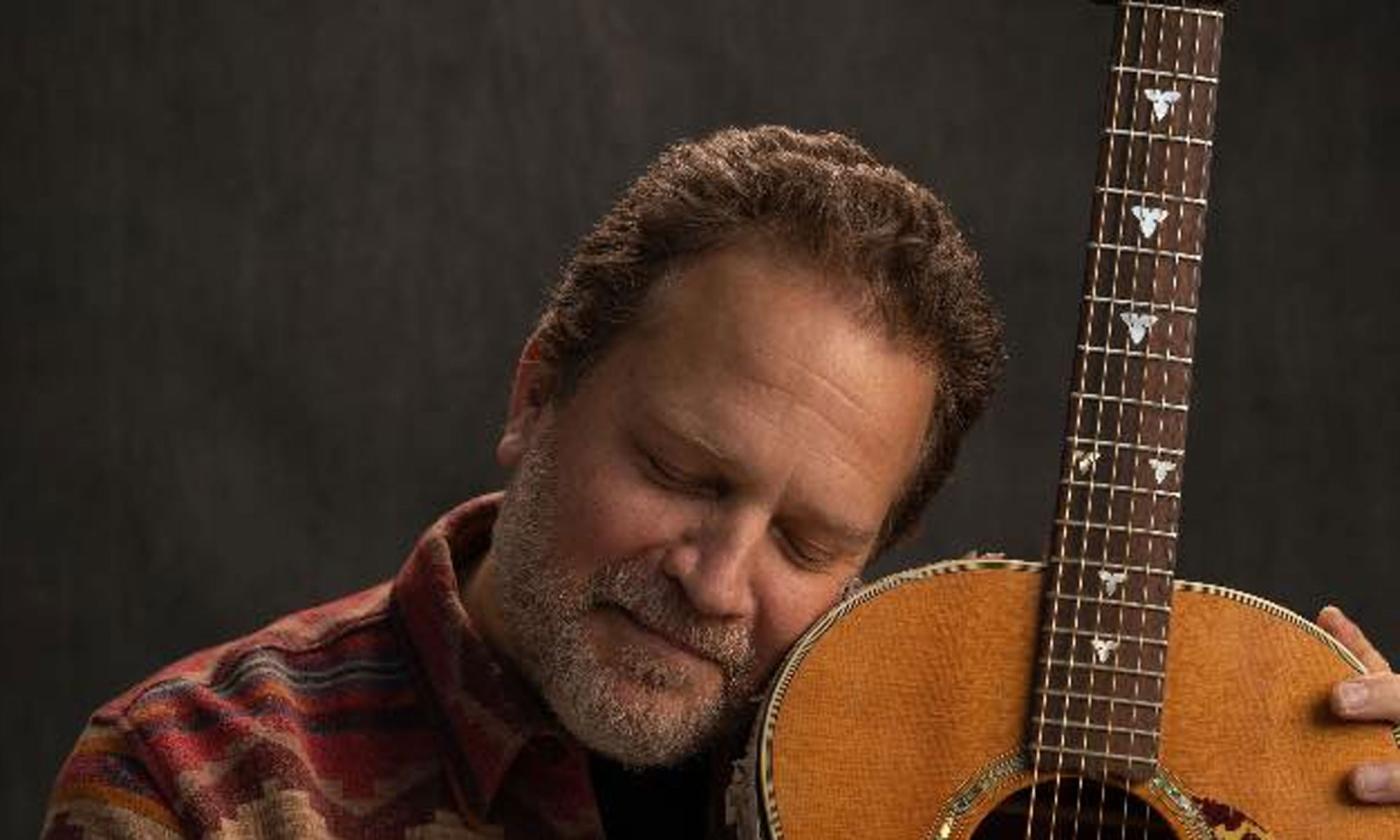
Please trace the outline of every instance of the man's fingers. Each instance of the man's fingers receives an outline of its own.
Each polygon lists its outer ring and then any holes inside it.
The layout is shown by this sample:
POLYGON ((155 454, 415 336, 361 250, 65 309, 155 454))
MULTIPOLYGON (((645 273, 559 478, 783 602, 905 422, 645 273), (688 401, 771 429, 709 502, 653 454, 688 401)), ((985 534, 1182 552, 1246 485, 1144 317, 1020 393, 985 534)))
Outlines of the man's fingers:
POLYGON ((1334 605, 1329 605, 1320 612, 1317 622, 1321 627, 1332 635, 1361 660, 1368 673, 1388 673, 1391 669, 1387 661, 1367 638, 1361 629, 1334 605))
MULTIPOLYGON (((1333 686, 1330 705, 1339 716, 1349 719, 1400 722, 1400 675, 1391 672, 1389 664, 1356 624, 1336 607, 1329 605, 1320 612, 1317 623, 1357 656, 1367 670, 1366 675, 1342 681, 1333 686)), ((1400 763, 1366 763, 1352 770, 1349 781, 1352 793, 1359 800, 1371 803, 1400 803, 1400 763)))
POLYGON ((1371 674, 1343 681, 1333 686, 1331 694, 1331 704, 1334 711, 1341 717, 1353 720, 1400 722, 1400 675, 1386 673, 1382 674, 1371 674))
POLYGON ((1352 771, 1350 785, 1353 795, 1362 801, 1376 803, 1400 803, 1400 763, 1380 764, 1363 764, 1352 771))

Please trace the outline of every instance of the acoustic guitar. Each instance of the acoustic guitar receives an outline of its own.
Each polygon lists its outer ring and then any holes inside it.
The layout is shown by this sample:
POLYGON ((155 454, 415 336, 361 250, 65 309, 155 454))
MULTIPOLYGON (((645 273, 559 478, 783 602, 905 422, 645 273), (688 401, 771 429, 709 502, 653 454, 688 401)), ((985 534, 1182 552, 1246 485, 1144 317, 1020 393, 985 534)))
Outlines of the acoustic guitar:
POLYGON ((1364 670, 1360 662, 1320 628, 1280 606, 1238 591, 1174 579, 1187 415, 1223 20, 1219 2, 1118 2, 1063 459, 1048 561, 1037 563, 991 558, 950 561, 903 572, 871 584, 832 610, 799 641, 776 676, 756 722, 750 754, 734 789, 743 833, 762 838, 1254 838, 1392 840, 1400 837, 1400 809, 1352 805, 1345 783, 1347 770, 1365 760, 1400 758, 1400 728, 1337 723, 1327 709, 1330 685, 1364 670))

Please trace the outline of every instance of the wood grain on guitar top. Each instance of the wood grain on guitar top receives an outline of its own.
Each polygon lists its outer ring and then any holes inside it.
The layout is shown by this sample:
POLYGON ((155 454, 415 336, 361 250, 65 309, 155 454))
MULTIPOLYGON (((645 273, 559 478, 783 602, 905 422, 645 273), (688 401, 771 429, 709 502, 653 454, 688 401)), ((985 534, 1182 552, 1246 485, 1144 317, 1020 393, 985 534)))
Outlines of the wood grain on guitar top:
MULTIPOLYGON (((770 836, 789 838, 969 838, 980 819, 1032 777, 1021 771, 966 801, 967 790, 995 761, 1024 751, 1043 576, 1039 563, 956 561, 894 576, 848 603, 837 620, 821 623, 795 649, 759 722, 759 782, 770 836)), ((1398 757, 1397 732, 1384 724, 1361 726, 1336 722, 1326 707, 1330 685, 1359 671, 1359 665, 1318 627, 1262 599, 1198 584, 1176 584, 1160 745, 1160 766, 1193 801, 1211 800, 1246 814, 1275 838, 1350 838, 1354 840, 1400 837, 1400 811, 1354 805, 1345 788, 1346 773, 1358 762, 1398 757)), ((1135 787, 1170 822, 1177 837, 1196 837, 1202 815, 1175 813, 1173 801, 1151 783, 1135 787)), ((1095 836, 1087 821, 1082 833, 1063 836, 1095 836)))

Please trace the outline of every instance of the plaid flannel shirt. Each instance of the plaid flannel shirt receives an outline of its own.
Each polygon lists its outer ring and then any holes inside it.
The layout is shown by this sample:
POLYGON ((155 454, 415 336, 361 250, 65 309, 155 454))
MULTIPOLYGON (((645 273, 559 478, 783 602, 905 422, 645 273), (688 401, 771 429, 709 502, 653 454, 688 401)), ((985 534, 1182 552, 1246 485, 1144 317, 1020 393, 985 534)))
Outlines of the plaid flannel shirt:
POLYGON ((449 512, 425 533, 393 581, 284 618, 250 636, 194 654, 133 687, 95 712, 57 777, 42 835, 47 838, 128 837, 590 838, 603 836, 585 750, 553 724, 527 686, 488 649, 459 598, 458 574, 485 553, 499 501, 499 494, 476 498, 449 512))

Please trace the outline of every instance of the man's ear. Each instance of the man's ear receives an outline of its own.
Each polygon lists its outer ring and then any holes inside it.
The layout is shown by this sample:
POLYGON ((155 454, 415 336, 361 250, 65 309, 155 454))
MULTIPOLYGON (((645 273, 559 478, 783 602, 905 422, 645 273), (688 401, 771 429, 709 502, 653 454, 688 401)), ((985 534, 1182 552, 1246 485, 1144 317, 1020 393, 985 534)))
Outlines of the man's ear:
POLYGON ((551 401, 556 381, 552 366, 543 358, 538 333, 533 333, 526 342, 516 366, 506 423, 496 448, 497 463, 511 471, 516 467, 537 431, 542 416, 551 401))

